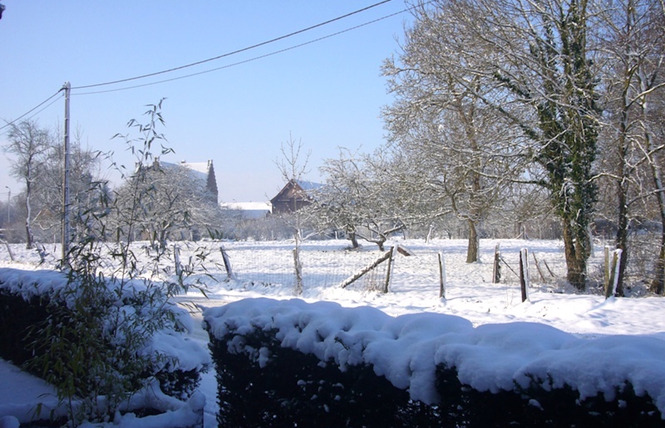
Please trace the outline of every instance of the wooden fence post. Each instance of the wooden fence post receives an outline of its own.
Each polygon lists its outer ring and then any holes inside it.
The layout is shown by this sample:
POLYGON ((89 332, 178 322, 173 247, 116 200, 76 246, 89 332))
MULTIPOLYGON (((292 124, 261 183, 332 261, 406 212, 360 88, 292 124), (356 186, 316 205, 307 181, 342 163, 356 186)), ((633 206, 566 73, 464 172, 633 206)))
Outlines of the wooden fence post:
POLYGON ((493 270, 492 283, 499 283, 500 281, 501 276, 500 269, 500 244, 496 244, 495 248, 494 259, 493 270))
POLYGON ((233 276, 232 268, 229 256, 225 249, 221 246, 220 245, 220 249, 224 265, 227 275, 227 279, 235 279, 234 274, 233 276))
POLYGON ((545 260, 543 260, 543 264, 544 264, 547 270, 552 278, 555 278, 555 276, 547 263, 547 261, 545 260))
POLYGON ((438 258, 440 278, 440 287, 439 298, 445 299, 445 289, 446 277, 445 264, 443 252, 438 252, 438 258))
POLYGON ((11 249, 7 241, 0 239, 0 243, 4 244, 6 248, 9 255, 11 261, 13 262, 15 260, 11 249))
POLYGON ((522 302, 528 300, 528 287, 530 286, 529 282, 528 261, 528 250, 525 248, 520 251, 520 282, 521 290, 522 302))
POLYGON ((173 250, 174 256, 175 272, 177 277, 181 279, 182 271, 182 265, 180 261, 180 251, 179 247, 175 244, 174 243, 173 250))
MULTIPOLYGON (((611 266, 608 262, 606 265, 606 275, 607 281, 605 285, 605 298, 608 299, 616 294, 616 289, 618 284, 618 280, 620 268, 622 249, 615 249, 612 254, 611 266)), ((606 246, 606 261, 609 261, 609 250, 606 246)))
POLYGON ((386 278, 384 286, 383 293, 388 293, 392 280, 393 266, 395 256, 398 246, 393 246, 395 247, 392 247, 390 251, 389 250, 390 255, 388 259, 388 263, 386 275, 386 278))

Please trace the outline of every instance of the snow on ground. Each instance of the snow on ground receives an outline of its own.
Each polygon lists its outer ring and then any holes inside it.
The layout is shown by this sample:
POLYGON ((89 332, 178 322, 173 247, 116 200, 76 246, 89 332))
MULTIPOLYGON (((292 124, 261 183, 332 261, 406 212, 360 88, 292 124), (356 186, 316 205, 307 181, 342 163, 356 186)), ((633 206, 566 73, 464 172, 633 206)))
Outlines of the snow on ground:
MULTIPOLYGON (((481 263, 465 264, 466 240, 437 240, 426 243, 421 240, 394 241, 415 253, 412 257, 396 256, 390 293, 384 294, 368 288, 367 276, 344 289, 338 286, 343 280, 370 263, 381 254, 374 245, 366 244, 358 251, 347 251, 348 241, 316 241, 304 243, 301 250, 304 290, 298 298, 310 303, 321 301, 336 302, 341 307, 370 306, 392 317, 426 312, 454 315, 469 322, 461 341, 498 340, 497 347, 525 349, 548 349, 553 342, 559 347, 564 342, 578 351, 591 342, 603 340, 606 348, 616 349, 641 364, 652 358, 657 349, 662 362, 662 344, 665 340, 665 299, 645 294, 638 286, 631 291, 634 297, 605 299, 598 293, 577 293, 560 281, 565 275, 562 243, 558 241, 516 240, 481 240, 481 263), (491 283, 493 252, 498 242, 505 262, 517 271, 520 247, 530 250, 530 273, 532 284, 527 302, 522 302, 518 279, 506 265, 502 265, 502 281, 498 284, 491 283), (535 323, 541 324, 510 324, 525 335, 516 341, 499 333, 484 337, 480 332, 492 331, 492 324, 535 323), (445 299, 439 299, 439 280, 438 251, 444 254, 446 278, 445 299), (628 335, 635 342, 630 351, 614 342, 613 335, 628 335), (545 281, 541 279, 533 259, 535 253, 545 281)), ((266 297, 277 300, 294 299, 293 242, 275 242, 223 242, 223 247, 230 257, 234 279, 227 280, 218 243, 207 243, 209 251, 206 261, 209 276, 198 271, 194 276, 207 286, 207 299, 194 289, 178 298, 179 303, 186 303, 197 320, 202 316, 192 304, 209 308, 250 298, 266 297)), ((12 246, 15 262, 10 261, 5 249, 0 246, 0 267, 36 269, 38 258, 36 252, 27 252, 18 245, 12 246)), ((201 388, 207 399, 206 424, 215 425, 214 416, 216 409, 214 372, 204 376, 201 388)), ((598 244, 589 266, 590 279, 602 279, 602 246, 598 244)), ((195 329, 192 338, 203 346, 207 344, 206 332, 195 329)), ((180 245, 184 261, 200 244, 180 245)), ((136 254, 143 257, 146 264, 151 264, 146 252, 137 249, 136 254)), ((4 403, 12 394, 0 392, 0 403, 4 403)), ((658 406, 665 410, 665 388, 658 406)), ((655 379, 664 375, 657 373, 642 373, 655 379)), ((57 247, 47 248, 52 255, 60 254, 57 247)), ((561 353, 561 367, 565 369, 566 354, 561 353)), ((54 266, 56 255, 46 263, 54 266)), ((11 390, 3 384, 0 391, 11 390)), ((455 358, 450 355, 436 358, 455 358)))

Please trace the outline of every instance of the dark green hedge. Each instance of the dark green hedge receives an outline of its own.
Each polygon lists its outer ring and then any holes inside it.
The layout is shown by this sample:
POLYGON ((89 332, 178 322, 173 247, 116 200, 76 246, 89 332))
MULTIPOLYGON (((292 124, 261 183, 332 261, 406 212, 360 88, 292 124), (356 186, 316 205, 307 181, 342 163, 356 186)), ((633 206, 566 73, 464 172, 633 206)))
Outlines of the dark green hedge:
POLYGON ((661 427, 665 426, 660 413, 648 396, 638 397, 630 384, 623 385, 618 391, 614 400, 608 401, 601 395, 586 398, 582 401, 577 391, 568 386, 561 388, 544 388, 535 381, 526 389, 515 386, 515 390, 496 393, 478 391, 460 383, 456 369, 438 366, 436 372, 436 387, 442 398, 438 405, 443 416, 441 426, 492 427, 512 426, 519 427, 661 427))
POLYGON ((578 393, 571 388, 554 389, 544 388, 534 381, 530 388, 496 393, 478 391, 460 383, 455 368, 437 367, 435 385, 442 399, 436 406, 410 401, 408 392, 397 388, 367 365, 353 366, 341 371, 333 362, 322 362, 313 355, 282 347, 272 331, 255 330, 249 335, 229 334, 220 340, 211 336, 210 348, 217 368, 219 410, 218 419, 219 426, 259 427, 313 426, 318 427, 537 427, 665 427, 659 412, 649 397, 637 397, 630 385, 625 385, 613 401, 607 402, 601 395, 580 401, 578 393), (242 353, 233 352, 229 349, 244 349, 242 353))
POLYGON ((333 364, 323 364, 315 356, 280 347, 270 332, 259 331, 245 338, 248 345, 257 348, 268 347, 270 355, 269 361, 265 367, 260 367, 258 362, 244 354, 229 353, 226 341, 211 339, 210 347, 217 369, 219 411, 218 418, 219 426, 257 427, 278 426, 354 427, 369 426, 395 427, 402 426, 426 426, 437 419, 437 408, 410 401, 408 392, 397 388, 384 378, 376 376, 370 366, 353 366, 342 372, 333 364))
MULTIPOLYGON (((41 348, 34 343, 38 331, 44 324, 49 315, 56 315, 62 312, 52 310, 46 297, 42 298, 32 297, 28 302, 21 297, 10 293, 4 289, 0 289, 0 357, 12 362, 38 377, 42 377, 40 370, 28 363, 33 357, 38 356, 41 348)), ((185 371, 179 370, 172 371, 159 371, 152 373, 146 373, 146 376, 154 376, 159 380, 161 389, 166 394, 181 399, 186 399, 198 387, 200 380, 200 373, 196 370, 185 371)), ((64 308, 60 304, 59 309, 64 308)))
POLYGON ((4 290, 0 289, 0 357, 17 365, 22 365, 33 356, 33 348, 30 344, 32 340, 29 334, 32 328, 36 327, 48 317, 47 303, 36 297, 32 297, 29 302, 16 295, 9 294, 4 290))

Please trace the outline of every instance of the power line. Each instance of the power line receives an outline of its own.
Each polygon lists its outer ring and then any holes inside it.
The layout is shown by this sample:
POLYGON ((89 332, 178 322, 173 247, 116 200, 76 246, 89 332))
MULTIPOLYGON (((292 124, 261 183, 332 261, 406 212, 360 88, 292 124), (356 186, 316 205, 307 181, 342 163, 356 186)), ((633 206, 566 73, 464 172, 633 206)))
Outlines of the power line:
MULTIPOLYGON (((12 121, 7 123, 3 126, 0 127, 0 131, 14 124, 31 113, 36 110, 56 96, 61 93, 62 89, 61 89, 28 111, 12 121)), ((43 109, 36 113, 35 114, 39 113, 54 103, 52 102, 43 109)), ((32 117, 35 115, 31 116, 32 117)))
MULTIPOLYGON (((302 47, 330 38, 361 28, 406 12, 411 9, 405 9, 343 30, 282 49, 244 60, 211 69, 176 77, 148 83, 120 88, 87 92, 77 93, 74 95, 89 95, 114 92, 127 90, 156 85, 173 81, 179 80, 230 68, 255 61, 279 54, 302 47)), ((74 89, 83 88, 79 87, 74 89)))
POLYGON ((59 98, 55 98, 57 99, 54 99, 49 103, 42 108, 32 114, 28 117, 25 119, 28 120, 36 116, 42 112, 47 109, 52 105, 58 101, 59 101, 59 98))
MULTIPOLYGON (((71 90, 99 87, 141 79, 180 70, 227 57, 294 36, 345 18, 351 16, 392 1, 393 0, 385 0, 321 23, 272 39, 214 57, 166 70, 108 82, 95 84, 72 87, 71 90)), ((236 66, 268 57, 321 41, 377 22, 397 15, 412 9, 408 8, 389 15, 315 39, 296 45, 252 58, 212 69, 173 78, 145 84, 122 88, 75 94, 78 95, 86 95, 126 90, 169 82, 212 72, 236 66)), ((0 131, 14 124, 41 107, 62 92, 63 87, 55 93, 17 118, 0 127, 0 131)), ((29 117, 33 117, 52 105, 54 101, 29 117)))
POLYGON ((391 1, 393 0, 384 0, 363 8, 309 27, 293 32, 262 42, 249 46, 206 59, 164 70, 122 79, 106 82, 73 87, 72 90, 85 89, 121 83, 151 77, 176 71, 213 61, 234 55, 285 39, 346 18, 353 15, 363 12, 391 1))

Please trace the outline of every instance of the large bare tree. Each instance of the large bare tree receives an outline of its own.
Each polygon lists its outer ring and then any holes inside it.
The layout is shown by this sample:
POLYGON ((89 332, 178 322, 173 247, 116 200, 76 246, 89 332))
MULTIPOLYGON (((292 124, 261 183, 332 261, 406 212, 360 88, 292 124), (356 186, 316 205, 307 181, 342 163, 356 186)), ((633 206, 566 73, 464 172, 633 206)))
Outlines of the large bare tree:
POLYGON ((33 188, 38 178, 45 161, 45 155, 52 146, 52 139, 48 131, 39 127, 37 123, 32 121, 24 121, 17 124, 11 124, 9 134, 9 142, 5 149, 5 151, 15 156, 15 161, 11 167, 11 174, 25 184, 25 201, 26 217, 25 221, 26 241, 26 248, 31 249, 34 244, 34 237, 32 229, 32 204, 33 188))
MULTIPOLYGON (((383 111, 391 142, 409 158, 414 172, 425 178, 423 185, 430 190, 430 198, 438 201, 439 208, 448 207, 467 227, 468 241, 467 262, 479 261, 479 238, 483 223, 494 208, 512 180, 519 180, 523 169, 520 165, 528 155, 521 130, 510 127, 505 117, 485 102, 497 85, 493 79, 482 76, 457 59, 457 53, 474 40, 472 35, 460 29, 457 22, 444 19, 438 10, 418 9, 416 25, 407 31, 407 40, 398 60, 389 59, 384 66, 384 74, 389 77, 389 86, 397 100, 383 111)), ((484 55, 494 56, 489 49, 484 55)), ((505 111, 513 110, 506 105, 505 111)))
MULTIPOLYGON (((600 32, 600 53, 599 58, 602 62, 605 114, 601 141, 602 147, 599 158, 602 170, 601 184, 609 186, 604 194, 605 213, 616 227, 615 246, 622 251, 618 281, 617 294, 622 296, 625 272, 629 259, 629 227, 639 214, 649 216, 642 207, 651 200, 658 209, 658 216, 665 227, 665 190, 662 186, 659 158, 663 142, 658 130, 661 122, 663 93, 664 89, 662 75, 665 56, 664 42, 665 36, 662 3, 658 0, 603 0, 603 12, 599 14, 604 31, 600 32)), ((665 255, 665 236, 661 242, 653 290, 662 293, 665 255)))
MULTIPOLYGON (((534 178, 548 190, 553 208, 561 219, 569 282, 579 288, 584 288, 586 280, 586 265, 590 252, 589 226, 592 220, 595 195, 592 167, 596 152, 599 112, 596 106, 596 71, 593 66, 587 34, 592 14, 587 0, 549 0, 537 2, 526 0, 443 0, 420 5, 415 10, 415 30, 408 34, 406 49, 412 44, 438 46, 428 57, 420 56, 417 63, 405 63, 405 72, 416 73, 415 85, 437 76, 440 82, 451 80, 481 104, 499 114, 517 138, 527 137, 530 142, 530 154, 534 162, 540 165, 542 175, 534 178), (431 64, 427 69, 416 69, 422 62, 431 64)), ((418 108, 435 101, 425 95, 415 101, 418 108)))

